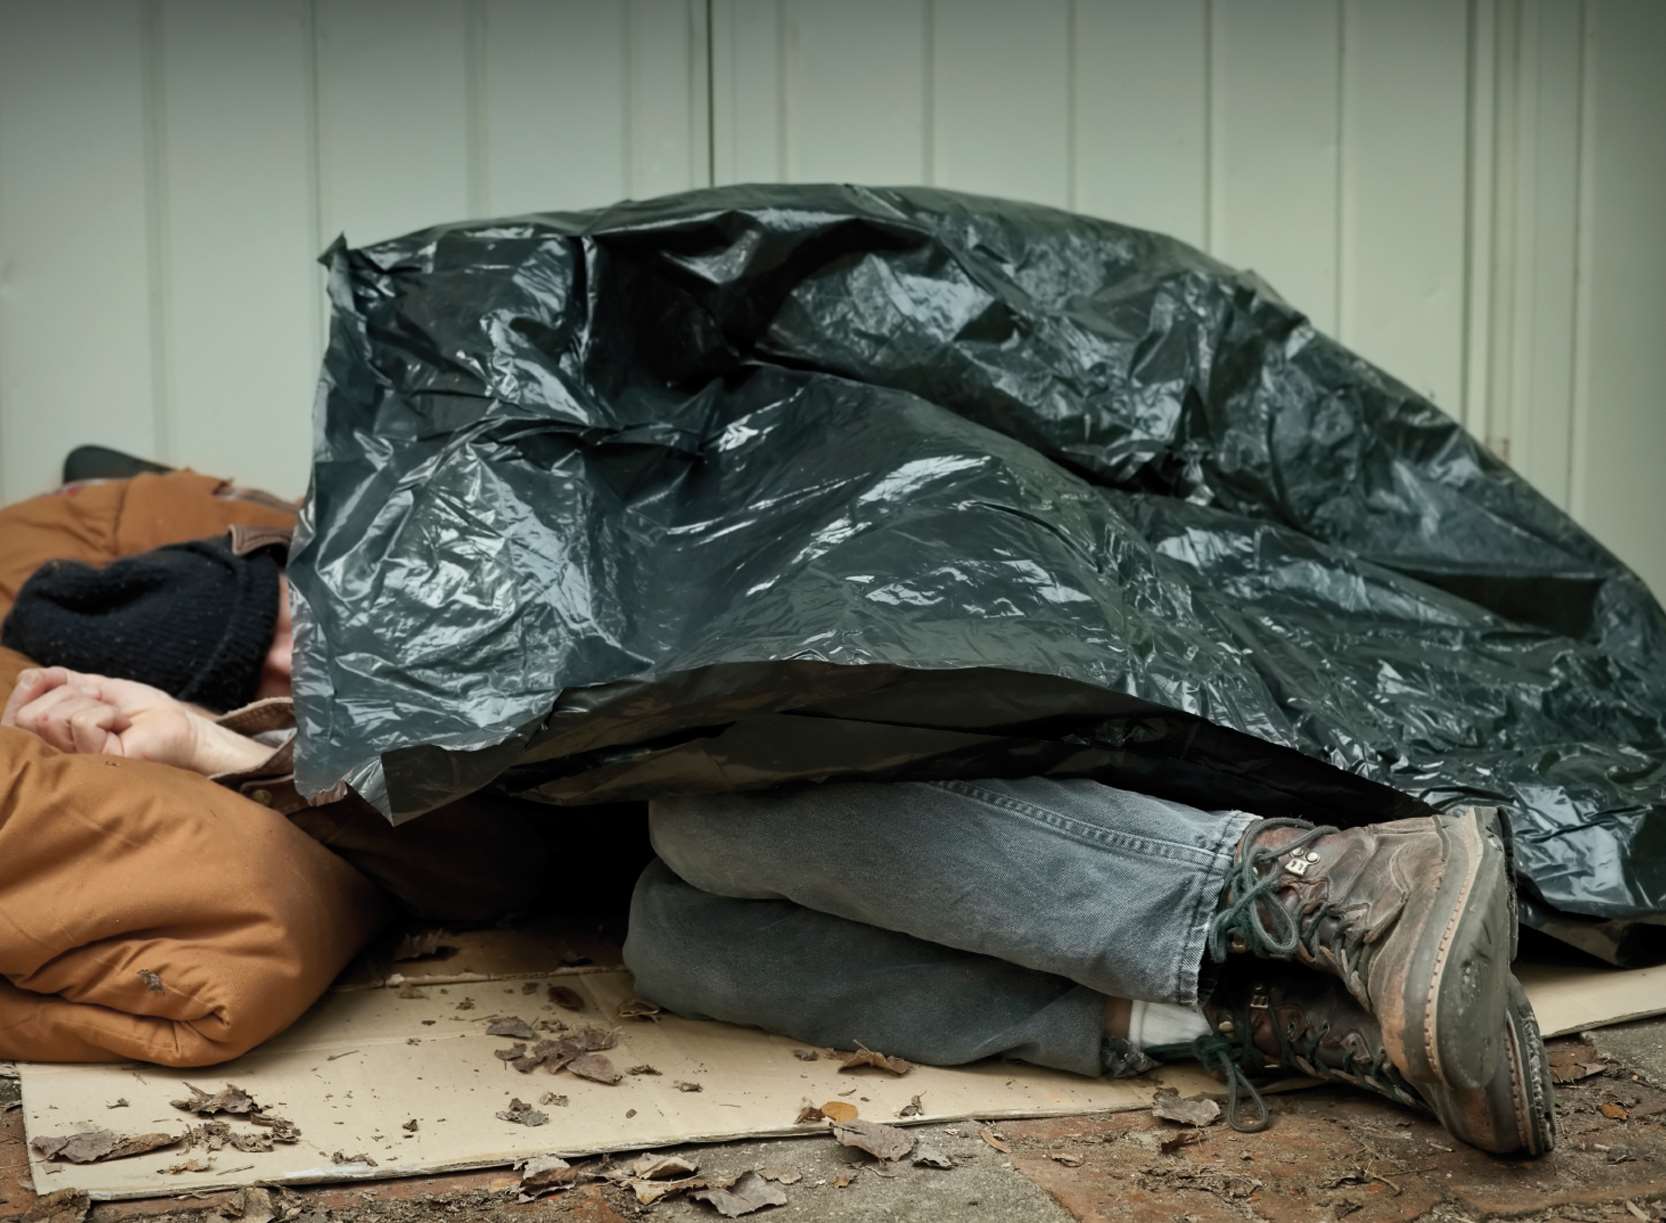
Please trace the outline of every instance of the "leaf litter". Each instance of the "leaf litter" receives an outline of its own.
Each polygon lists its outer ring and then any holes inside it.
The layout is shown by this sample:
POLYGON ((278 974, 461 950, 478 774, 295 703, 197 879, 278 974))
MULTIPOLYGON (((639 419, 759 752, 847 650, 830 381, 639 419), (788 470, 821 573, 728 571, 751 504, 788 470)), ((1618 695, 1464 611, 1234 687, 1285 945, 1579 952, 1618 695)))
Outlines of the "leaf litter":
POLYGON ((1153 1103, 1152 1115, 1162 1120, 1197 1127, 1209 1126, 1219 1120, 1222 1112, 1217 1102, 1204 1096, 1181 1098, 1173 1088, 1162 1088, 1156 1092, 1153 1103))

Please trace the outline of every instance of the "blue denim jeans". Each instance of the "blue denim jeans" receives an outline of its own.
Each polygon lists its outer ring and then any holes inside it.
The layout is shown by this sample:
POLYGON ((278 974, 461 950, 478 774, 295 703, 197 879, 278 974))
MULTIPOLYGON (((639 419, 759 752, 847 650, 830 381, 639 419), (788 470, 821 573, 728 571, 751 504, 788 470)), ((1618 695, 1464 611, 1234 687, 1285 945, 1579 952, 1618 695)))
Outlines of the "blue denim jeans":
POLYGON ((1241 812, 1212 813, 1083 780, 1024 779, 1013 781, 830 784, 764 792, 663 800, 652 805, 650 823, 657 855, 635 889, 625 957, 641 994, 674 1011, 762 1027, 808 1042, 849 1047, 854 1041, 929 1064, 958 1064, 998 1054, 1087 1074, 1104 1072, 1116 1055, 1102 1040, 1106 996, 1196 1005, 1206 939, 1238 840, 1255 817, 1241 812))

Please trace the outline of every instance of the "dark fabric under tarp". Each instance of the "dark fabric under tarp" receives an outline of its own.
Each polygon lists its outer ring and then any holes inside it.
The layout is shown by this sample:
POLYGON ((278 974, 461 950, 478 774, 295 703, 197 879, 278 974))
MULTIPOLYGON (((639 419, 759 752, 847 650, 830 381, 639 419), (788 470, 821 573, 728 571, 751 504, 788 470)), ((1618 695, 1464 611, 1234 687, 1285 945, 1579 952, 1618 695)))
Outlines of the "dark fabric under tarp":
POLYGON ((334 319, 321 388, 313 480, 294 559, 303 789, 350 784, 398 821, 488 784, 562 806, 819 779, 1078 774, 1195 802, 1351 824, 1477 800, 1509 812, 1528 923, 1618 962, 1660 955, 1666 936, 1666 618, 1639 578, 1424 398, 1323 335, 1263 284, 1167 237, 1044 208, 923 189, 729 187, 597 210, 438 227, 362 249, 329 251, 334 319))

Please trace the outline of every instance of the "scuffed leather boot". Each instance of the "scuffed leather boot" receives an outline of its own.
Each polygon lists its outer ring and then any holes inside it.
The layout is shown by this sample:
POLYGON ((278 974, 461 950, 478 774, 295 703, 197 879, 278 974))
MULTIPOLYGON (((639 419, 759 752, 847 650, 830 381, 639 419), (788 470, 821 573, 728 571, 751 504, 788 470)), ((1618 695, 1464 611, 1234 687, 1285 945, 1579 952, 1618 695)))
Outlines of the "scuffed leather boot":
POLYGON ((1223 961, 1230 947, 1264 958, 1293 960, 1335 975, 1379 1024, 1389 1059, 1402 1075, 1416 1083, 1478 1089, 1491 1082, 1498 1065, 1516 931, 1515 900, 1502 827, 1496 810, 1466 809, 1342 831, 1279 818, 1260 821, 1247 830, 1210 936, 1212 957, 1223 961))
POLYGON ((1267 972, 1243 972, 1220 984, 1204 1011, 1216 1033, 1199 1041, 1196 1051, 1206 1066, 1226 1075, 1234 1093, 1227 1119, 1240 1129, 1264 1129, 1268 1112, 1258 1093, 1238 1076, 1277 1070, 1353 1085, 1415 1109, 1435 1114, 1453 1135, 1471 1145, 1496 1154, 1544 1155, 1556 1145, 1552 1081, 1536 1020, 1524 992, 1512 976, 1507 983, 1505 1017, 1497 1042, 1503 1054, 1490 1080, 1478 1089, 1459 1089, 1442 1083, 1414 1084, 1402 1076, 1389 1059, 1378 1023, 1334 980, 1297 969, 1267 966, 1267 972), (1246 1088, 1261 1110, 1259 1123, 1242 1123, 1239 1090, 1246 1088))

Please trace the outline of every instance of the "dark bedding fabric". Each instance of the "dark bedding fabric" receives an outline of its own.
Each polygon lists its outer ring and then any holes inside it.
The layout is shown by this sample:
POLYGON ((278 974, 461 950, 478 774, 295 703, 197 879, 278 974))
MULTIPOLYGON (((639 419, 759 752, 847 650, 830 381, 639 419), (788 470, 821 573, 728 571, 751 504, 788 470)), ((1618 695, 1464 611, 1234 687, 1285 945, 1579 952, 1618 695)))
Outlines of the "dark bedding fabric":
POLYGON ((1466 801, 1507 810, 1530 923, 1615 960, 1657 951, 1666 891, 1666 617, 1637 577, 1427 400, 1315 330, 1264 285, 1166 237, 1048 209, 935 191, 812 186, 725 188, 599 210, 446 226, 328 257, 335 314, 320 400, 315 471, 296 556, 302 787, 348 782, 396 820, 489 784, 561 805, 826 778, 1086 774, 1205 804, 1353 823, 1466 801))

